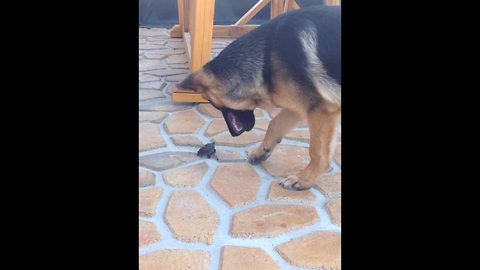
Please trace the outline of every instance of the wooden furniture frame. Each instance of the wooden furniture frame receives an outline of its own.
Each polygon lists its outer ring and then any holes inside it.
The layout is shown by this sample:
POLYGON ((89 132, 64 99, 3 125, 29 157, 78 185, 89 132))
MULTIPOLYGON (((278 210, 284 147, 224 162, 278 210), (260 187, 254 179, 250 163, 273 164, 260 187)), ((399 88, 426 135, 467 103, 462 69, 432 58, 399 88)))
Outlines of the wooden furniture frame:
MULTIPOLYGON (((215 0, 177 0, 178 4, 178 10, 179 24, 175 25, 170 31, 170 37, 175 38, 183 37, 188 61, 191 73, 197 71, 205 64, 211 60, 211 47, 213 38, 237 38, 245 34, 259 26, 260 25, 247 24, 255 15, 269 3, 271 3, 271 19, 285 12, 300 8, 294 0, 260 0, 245 13, 238 21, 231 25, 213 25, 214 15, 215 0)), ((208 102, 198 94, 188 90, 182 89, 175 89, 172 94, 172 100, 175 102, 208 102)), ((325 0, 325 5, 340 5, 340 0, 325 0)))

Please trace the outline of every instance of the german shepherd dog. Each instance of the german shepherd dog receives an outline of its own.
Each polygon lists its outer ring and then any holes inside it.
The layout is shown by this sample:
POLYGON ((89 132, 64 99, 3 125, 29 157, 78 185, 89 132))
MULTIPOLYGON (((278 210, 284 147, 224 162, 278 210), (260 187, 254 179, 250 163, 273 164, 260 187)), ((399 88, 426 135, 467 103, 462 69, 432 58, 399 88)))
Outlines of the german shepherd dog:
POLYGON ((310 135, 310 162, 307 167, 293 175, 281 180, 280 185, 286 188, 297 190, 309 189, 330 166, 336 139, 336 126, 341 116, 341 13, 340 7, 319 6, 289 12, 281 15, 232 42, 215 58, 198 71, 191 74, 177 86, 184 89, 190 89, 199 93, 216 108, 221 111, 232 136, 237 136, 252 129, 255 123, 254 110, 257 106, 270 111, 274 108, 282 108, 281 112, 270 122, 264 140, 259 147, 248 154, 249 163, 257 164, 269 158, 276 145, 283 137, 288 132, 303 120, 308 120, 310 135))

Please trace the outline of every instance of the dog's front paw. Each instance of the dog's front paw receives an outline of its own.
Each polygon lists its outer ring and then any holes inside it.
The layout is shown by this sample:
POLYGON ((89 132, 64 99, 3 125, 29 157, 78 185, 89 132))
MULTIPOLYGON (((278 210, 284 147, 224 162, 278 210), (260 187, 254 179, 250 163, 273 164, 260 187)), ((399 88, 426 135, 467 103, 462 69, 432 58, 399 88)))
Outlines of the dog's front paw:
POLYGON ((302 190, 306 190, 310 188, 314 185, 313 181, 302 180, 299 176, 295 175, 291 175, 286 178, 281 180, 279 183, 279 185, 286 189, 290 189, 299 191, 302 190))
POLYGON ((258 164, 266 160, 270 155, 271 153, 272 152, 267 149, 261 148, 261 147, 251 151, 248 155, 248 159, 249 163, 254 164, 258 164))

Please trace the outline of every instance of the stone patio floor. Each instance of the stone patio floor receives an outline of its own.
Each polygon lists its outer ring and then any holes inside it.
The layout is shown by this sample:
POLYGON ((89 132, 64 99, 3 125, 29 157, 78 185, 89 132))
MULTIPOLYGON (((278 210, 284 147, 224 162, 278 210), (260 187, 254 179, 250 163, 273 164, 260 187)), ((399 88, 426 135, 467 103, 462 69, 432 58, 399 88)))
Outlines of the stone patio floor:
MULTIPOLYGON (((175 83, 180 82, 189 72, 182 39, 169 38, 167 29, 159 28, 150 29, 140 28, 139 45, 140 75, 139 95, 140 99, 139 126, 139 269, 230 269, 234 270, 297 269, 340 269, 341 203, 340 135, 331 171, 322 177, 315 188, 300 192, 281 189, 277 184, 281 178, 308 164, 308 128, 304 123, 287 135, 268 160, 260 165, 252 166, 247 161, 247 152, 260 144, 272 115, 279 113, 255 110, 256 122, 253 130, 234 138, 229 134, 221 113, 208 104, 172 103, 170 96, 175 83), (203 159, 196 156, 199 147, 212 141, 216 142, 217 158, 203 159)), ((211 54, 217 55, 231 40, 214 39, 211 54)))

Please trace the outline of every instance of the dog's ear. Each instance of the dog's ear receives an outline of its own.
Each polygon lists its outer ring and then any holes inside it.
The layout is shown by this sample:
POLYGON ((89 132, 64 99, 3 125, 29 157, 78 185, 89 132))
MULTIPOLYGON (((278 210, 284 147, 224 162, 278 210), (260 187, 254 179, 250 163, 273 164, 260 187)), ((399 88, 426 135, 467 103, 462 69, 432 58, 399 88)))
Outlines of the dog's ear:
POLYGON ((196 91, 199 90, 198 87, 199 86, 195 83, 196 79, 195 81, 196 74, 194 73, 192 73, 183 80, 183 81, 176 85, 177 88, 185 89, 190 90, 196 91))
POLYGON ((186 77, 183 81, 176 85, 177 87, 178 88, 183 89, 192 90, 198 93, 204 92, 211 88, 215 81, 211 75, 210 75, 202 69, 200 70, 195 72, 186 77))

